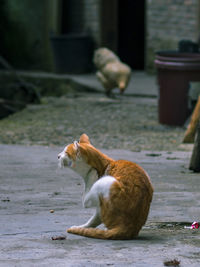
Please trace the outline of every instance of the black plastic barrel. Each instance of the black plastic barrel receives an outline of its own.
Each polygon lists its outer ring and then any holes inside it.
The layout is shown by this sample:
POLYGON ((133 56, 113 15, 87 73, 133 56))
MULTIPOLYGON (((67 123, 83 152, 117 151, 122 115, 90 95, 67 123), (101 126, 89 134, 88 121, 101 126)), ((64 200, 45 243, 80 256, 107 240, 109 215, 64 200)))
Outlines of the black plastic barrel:
POLYGON ((159 122, 163 124, 179 126, 183 125, 188 116, 190 112, 188 105, 188 99, 189 83, 192 81, 200 81, 200 53, 182 53, 175 51, 161 51, 156 53, 155 60, 155 65, 157 69, 157 76, 159 88, 159 122))
POLYGON ((92 65, 92 59, 93 49, 92 40, 90 36, 83 34, 65 34, 67 35, 51 36, 51 43, 53 51, 53 55, 55 68, 55 72, 60 73, 77 74, 82 73, 86 73, 91 71, 92 65))

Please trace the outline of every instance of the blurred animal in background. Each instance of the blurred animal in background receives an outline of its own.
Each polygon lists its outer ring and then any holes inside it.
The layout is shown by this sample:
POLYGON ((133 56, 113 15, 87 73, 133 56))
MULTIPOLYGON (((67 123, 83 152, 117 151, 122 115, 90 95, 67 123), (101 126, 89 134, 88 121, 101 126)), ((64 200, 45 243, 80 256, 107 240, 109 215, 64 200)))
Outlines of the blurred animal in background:
POLYGON ((104 87, 108 96, 111 94, 112 89, 117 88, 121 89, 120 90, 120 94, 121 92, 122 94, 128 85, 131 75, 131 68, 126 64, 121 62, 118 56, 116 55, 110 50, 106 48, 100 48, 95 51, 93 60, 97 70, 96 74, 98 78, 104 87))

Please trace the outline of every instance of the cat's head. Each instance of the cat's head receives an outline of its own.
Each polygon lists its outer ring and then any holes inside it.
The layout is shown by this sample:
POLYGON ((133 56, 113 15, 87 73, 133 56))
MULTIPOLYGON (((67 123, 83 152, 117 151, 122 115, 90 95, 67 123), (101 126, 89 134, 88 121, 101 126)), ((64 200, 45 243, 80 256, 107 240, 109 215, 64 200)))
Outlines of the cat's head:
POLYGON ((58 155, 59 165, 62 167, 70 167, 77 172, 82 175, 82 173, 92 168, 93 169, 97 172, 99 177, 102 176, 109 163, 113 160, 106 155, 101 152, 93 146, 91 144, 89 138, 86 134, 82 134, 79 141, 75 141, 71 144, 67 145, 63 151, 59 154, 58 155))
POLYGON ((75 141, 72 143, 66 146, 62 152, 58 154, 58 158, 60 167, 75 167, 75 163, 78 163, 83 161, 83 156, 81 155, 81 151, 89 145, 90 146, 91 146, 89 138, 86 134, 82 134, 79 140, 80 141, 75 141))

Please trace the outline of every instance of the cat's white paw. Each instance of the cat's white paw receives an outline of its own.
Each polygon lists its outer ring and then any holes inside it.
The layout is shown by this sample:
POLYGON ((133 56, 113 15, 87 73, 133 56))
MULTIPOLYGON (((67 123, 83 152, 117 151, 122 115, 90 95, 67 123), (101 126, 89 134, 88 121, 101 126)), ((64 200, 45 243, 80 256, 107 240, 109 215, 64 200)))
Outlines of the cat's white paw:
POLYGON ((82 228, 86 228, 88 226, 85 224, 77 226, 72 226, 68 229, 72 229, 73 231, 73 229, 82 228))
POLYGON ((72 226, 68 229, 75 229, 81 227, 79 226, 74 226, 76 225, 72 226))
POLYGON ((79 228, 77 226, 73 226, 71 227, 67 229, 66 228, 66 232, 71 233, 73 233, 74 229, 75 230, 79 228))

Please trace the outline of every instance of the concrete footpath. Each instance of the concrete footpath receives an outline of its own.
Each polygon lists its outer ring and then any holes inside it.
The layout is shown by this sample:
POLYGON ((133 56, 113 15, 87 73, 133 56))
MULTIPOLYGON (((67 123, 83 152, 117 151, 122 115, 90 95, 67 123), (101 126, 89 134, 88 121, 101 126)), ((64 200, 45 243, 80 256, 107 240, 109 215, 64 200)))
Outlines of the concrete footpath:
POLYGON ((194 221, 200 220, 200 174, 195 174, 189 171, 188 168, 191 152, 153 152, 149 151, 135 152, 116 150, 102 151, 116 159, 121 158, 130 160, 140 164, 150 175, 155 191, 150 214, 147 222, 137 239, 129 241, 112 241, 91 239, 72 235, 66 233, 66 228, 83 223, 91 216, 93 210, 82 208, 81 197, 83 186, 82 180, 79 176, 68 169, 58 169, 57 164, 57 155, 63 147, 34 147, 11 145, 0 145, 0 266, 58 266, 144 266, 157 267, 164 266, 164 262, 176 259, 180 262, 180 266, 200 266, 200 229, 194 230, 183 228, 188 226, 194 221), (65 236, 66 240, 51 240, 56 236, 65 236))
MULTIPOLYGON (((127 87, 124 94, 130 96, 155 97, 159 96, 158 95, 158 89, 156 77, 155 75, 151 75, 141 71, 133 71, 131 77, 131 78, 127 87)), ((100 82, 96 76, 95 73, 87 73, 89 74, 71 75, 65 75, 63 76, 69 78, 73 81, 78 85, 83 87, 84 86, 92 91, 104 93, 106 91, 105 90, 100 82)), ((119 93, 119 89, 115 88, 113 92, 116 93, 114 94, 119 93)), ((58 76, 62 77, 62 74, 58 76)))
MULTIPOLYGON (((106 93, 104 88, 94 73, 76 74, 61 74, 42 72, 18 71, 17 70, 17 74, 26 80, 31 78, 31 79, 35 80, 36 84, 37 84, 39 80, 42 85, 40 85, 46 89, 49 88, 49 83, 54 84, 55 88, 54 87, 54 91, 57 85, 58 88, 58 82, 55 86, 55 81, 60 81, 61 84, 66 83, 70 80, 73 87, 77 91, 86 91, 96 93, 106 93)), ((158 96, 158 91, 157 80, 155 75, 150 75, 143 71, 133 71, 128 85, 126 89, 124 94, 130 96, 152 97, 154 98, 158 96)), ((7 71, 1 71, 1 73, 5 75, 9 75, 11 73, 7 71)), ((119 94, 119 89, 115 88, 113 91, 114 94, 119 94)))

